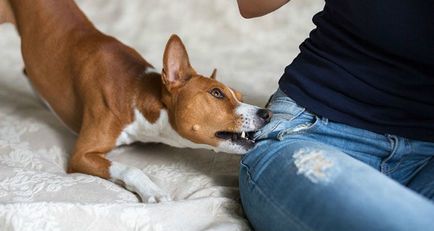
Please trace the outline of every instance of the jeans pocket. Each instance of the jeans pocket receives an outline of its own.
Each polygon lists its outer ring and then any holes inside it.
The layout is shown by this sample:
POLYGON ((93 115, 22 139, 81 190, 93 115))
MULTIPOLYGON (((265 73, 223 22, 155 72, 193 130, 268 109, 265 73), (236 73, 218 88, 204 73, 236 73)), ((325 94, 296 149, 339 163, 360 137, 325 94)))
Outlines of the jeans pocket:
POLYGON ((284 129, 281 130, 276 136, 277 140, 282 140, 287 137, 293 135, 299 135, 308 133, 313 132, 318 129, 318 128, 322 121, 322 119, 315 115, 308 112, 306 112, 294 120, 290 122, 292 123, 287 124, 284 129))

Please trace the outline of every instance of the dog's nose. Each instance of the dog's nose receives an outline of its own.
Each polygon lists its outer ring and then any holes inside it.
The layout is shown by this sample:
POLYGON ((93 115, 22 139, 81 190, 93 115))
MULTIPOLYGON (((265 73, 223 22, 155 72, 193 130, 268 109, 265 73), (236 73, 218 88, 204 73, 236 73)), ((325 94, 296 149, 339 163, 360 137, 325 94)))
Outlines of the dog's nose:
POLYGON ((257 112, 257 116, 264 120, 265 123, 266 121, 266 123, 270 121, 272 115, 271 111, 270 111, 266 109, 259 109, 257 112))

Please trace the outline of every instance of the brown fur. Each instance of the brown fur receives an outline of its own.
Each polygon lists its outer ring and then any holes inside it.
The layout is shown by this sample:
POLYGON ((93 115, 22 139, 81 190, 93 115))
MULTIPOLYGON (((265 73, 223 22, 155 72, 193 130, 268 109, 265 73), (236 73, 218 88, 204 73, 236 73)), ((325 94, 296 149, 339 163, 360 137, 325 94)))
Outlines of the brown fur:
POLYGON ((54 111, 68 126, 79 134, 68 168, 68 172, 80 172, 110 179, 109 170, 110 162, 104 155, 116 146, 116 140, 124 127, 134 120, 133 108, 137 108, 149 122, 153 123, 159 118, 161 109, 167 108, 172 126, 180 135, 198 143, 204 143, 215 146, 219 142, 214 135, 216 130, 236 131, 238 120, 234 115, 235 106, 239 104, 226 86, 214 80, 216 73, 212 73, 212 78, 206 78, 196 73, 189 63, 187 52, 178 36, 172 36, 167 45, 163 61, 164 67, 162 76, 156 73, 144 74, 147 69, 153 67, 135 51, 112 37, 103 34, 96 29, 72 0, 9 0, 11 8, 6 0, 0 0, 1 22, 15 22, 22 40, 22 52, 28 77, 36 91, 48 102, 54 111), (224 100, 216 100, 208 92, 215 87, 222 89, 227 96, 224 100), (192 132, 192 126, 196 124, 202 129, 192 132))
POLYGON ((0 0, 0 24, 3 23, 7 22, 15 24, 15 19, 12 10, 8 1, 6 0, 0 0))

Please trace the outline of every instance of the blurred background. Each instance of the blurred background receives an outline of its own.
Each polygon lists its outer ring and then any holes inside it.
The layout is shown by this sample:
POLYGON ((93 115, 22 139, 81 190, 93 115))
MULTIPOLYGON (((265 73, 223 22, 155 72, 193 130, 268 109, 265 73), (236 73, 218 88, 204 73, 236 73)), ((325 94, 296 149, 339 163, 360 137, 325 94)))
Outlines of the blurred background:
MULTIPOLYGON (((294 0, 277 11, 269 15, 255 19, 244 19, 239 14, 236 0, 136 0, 121 1, 115 0, 76 0, 78 4, 96 26, 100 30, 117 38, 128 45, 133 47, 158 69, 162 66, 162 56, 165 43, 172 33, 178 34, 184 41, 190 56, 192 64, 201 74, 210 74, 214 66, 219 72, 219 79, 244 93, 247 101, 262 105, 277 86, 277 81, 283 72, 284 67, 290 63, 297 54, 299 44, 307 37, 309 32, 314 26, 311 21, 312 16, 322 8, 324 2, 317 0, 294 0)), ((0 26, 0 73, 14 68, 17 74, 21 72, 22 63, 19 51, 19 40, 12 26, 0 26)))

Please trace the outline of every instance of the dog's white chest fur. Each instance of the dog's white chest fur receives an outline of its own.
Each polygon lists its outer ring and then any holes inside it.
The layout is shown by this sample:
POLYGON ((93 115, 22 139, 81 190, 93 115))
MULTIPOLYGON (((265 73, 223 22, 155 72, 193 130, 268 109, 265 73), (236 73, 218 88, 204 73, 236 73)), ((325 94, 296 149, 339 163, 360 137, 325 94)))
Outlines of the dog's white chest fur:
POLYGON ((183 147, 195 148, 216 149, 216 148, 209 145, 195 143, 180 136, 172 127, 169 122, 168 114, 166 110, 161 110, 160 115, 158 119, 155 123, 150 123, 142 114, 138 109, 134 109, 134 114, 135 118, 133 122, 124 128, 124 129, 118 138, 117 137, 116 145, 121 145, 128 144, 139 141, 140 142, 145 142, 163 143, 167 144, 171 146, 182 148, 183 147))

